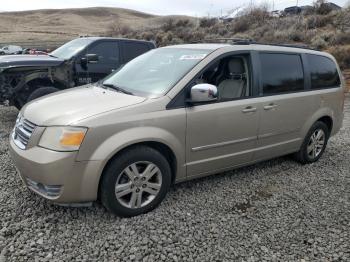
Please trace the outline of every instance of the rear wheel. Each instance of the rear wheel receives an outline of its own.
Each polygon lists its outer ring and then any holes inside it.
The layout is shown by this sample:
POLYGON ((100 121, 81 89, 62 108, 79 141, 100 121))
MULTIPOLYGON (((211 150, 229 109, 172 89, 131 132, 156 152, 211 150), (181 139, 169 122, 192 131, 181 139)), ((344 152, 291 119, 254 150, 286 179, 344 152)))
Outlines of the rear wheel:
POLYGON ((329 137, 329 131, 327 126, 325 123, 318 121, 312 126, 307 135, 305 139, 299 152, 296 153, 295 156, 298 161, 304 164, 311 163, 315 162, 319 160, 323 154, 326 148, 329 137))
POLYGON ((100 192, 101 200, 104 206, 110 211, 122 217, 129 217, 138 215, 149 212, 159 205, 165 197, 169 189, 171 182, 171 170, 169 164, 163 155, 156 150, 145 146, 137 146, 123 152, 111 162, 104 172, 101 183, 100 192))

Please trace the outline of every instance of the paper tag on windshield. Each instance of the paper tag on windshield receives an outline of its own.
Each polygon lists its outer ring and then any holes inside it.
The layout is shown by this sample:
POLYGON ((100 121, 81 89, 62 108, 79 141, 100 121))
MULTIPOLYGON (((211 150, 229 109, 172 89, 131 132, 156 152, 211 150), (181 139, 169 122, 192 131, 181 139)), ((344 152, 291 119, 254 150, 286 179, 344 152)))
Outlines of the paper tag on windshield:
POLYGON ((193 55, 184 55, 180 57, 180 60, 201 60, 205 58, 206 56, 206 54, 197 54, 193 55))

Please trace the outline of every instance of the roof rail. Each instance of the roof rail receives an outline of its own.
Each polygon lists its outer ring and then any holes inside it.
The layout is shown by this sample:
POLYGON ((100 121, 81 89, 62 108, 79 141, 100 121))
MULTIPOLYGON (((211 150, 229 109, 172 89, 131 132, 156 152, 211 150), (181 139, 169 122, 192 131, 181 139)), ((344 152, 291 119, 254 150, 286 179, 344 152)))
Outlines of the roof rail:
POLYGON ((274 46, 283 47, 287 47, 305 49, 318 51, 317 49, 309 47, 309 46, 301 44, 287 44, 269 43, 257 42, 251 39, 247 38, 248 39, 242 38, 208 38, 206 39, 205 39, 193 42, 194 43, 224 43, 234 45, 251 45, 249 44, 262 45, 274 46))
POLYGON ((280 44, 268 43, 254 42, 251 44, 262 45, 275 46, 282 47, 286 47, 295 48, 306 49, 310 50, 319 51, 318 49, 313 48, 306 45, 298 44, 280 44))
POLYGON ((222 43, 240 45, 248 45, 253 43, 255 42, 251 39, 237 38, 208 38, 198 41, 193 42, 196 43, 222 43))

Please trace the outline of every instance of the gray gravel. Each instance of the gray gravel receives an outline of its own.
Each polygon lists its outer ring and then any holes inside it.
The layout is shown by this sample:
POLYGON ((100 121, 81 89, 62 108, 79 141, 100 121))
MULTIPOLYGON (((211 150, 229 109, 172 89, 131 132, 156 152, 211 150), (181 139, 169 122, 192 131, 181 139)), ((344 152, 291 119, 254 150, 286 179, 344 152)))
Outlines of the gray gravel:
POLYGON ((108 213, 99 203, 87 208, 67 208, 55 206, 35 195, 22 186, 8 152, 8 136, 16 118, 17 110, 0 106, 0 261, 143 261, 260 261, 264 260, 283 261, 350 261, 350 98, 348 97, 346 107, 347 112, 344 126, 339 134, 331 140, 324 156, 318 163, 306 166, 302 166, 287 157, 277 159, 234 171, 177 185, 172 189, 167 198, 159 208, 148 214, 129 219, 122 219, 108 213))

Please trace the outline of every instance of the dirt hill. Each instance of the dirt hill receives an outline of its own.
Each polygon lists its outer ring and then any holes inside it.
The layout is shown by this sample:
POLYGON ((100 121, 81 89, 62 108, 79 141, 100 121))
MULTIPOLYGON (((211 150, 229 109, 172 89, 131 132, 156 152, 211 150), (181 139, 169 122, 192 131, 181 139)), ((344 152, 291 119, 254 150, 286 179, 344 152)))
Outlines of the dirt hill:
POLYGON ((0 13, 0 42, 13 42, 42 41, 57 40, 62 41, 70 39, 80 35, 103 35, 108 31, 111 26, 127 27, 131 29, 153 28, 158 27, 167 19, 172 18, 184 18, 180 16, 158 16, 127 9, 98 7, 93 8, 71 9, 41 10, 18 12, 6 12, 0 13))
POLYGON ((178 16, 158 16, 127 9, 98 7, 92 8, 45 10, 0 13, 0 43, 9 42, 27 42, 43 44, 51 40, 64 42, 80 35, 99 35, 143 39, 155 41, 158 46, 196 42, 210 38, 249 38, 259 42, 270 43, 285 43, 306 45, 332 53, 337 59, 343 70, 350 69, 350 7, 338 11, 328 10, 322 7, 323 0, 318 0, 312 9, 307 13, 277 17, 272 16, 267 7, 253 5, 247 8, 235 19, 223 20, 215 18, 203 18, 197 19, 192 17, 178 16))

